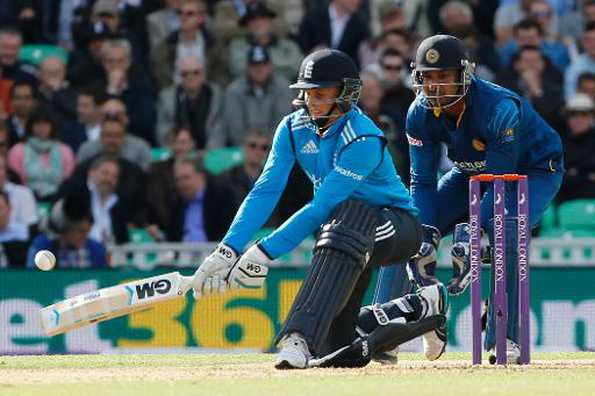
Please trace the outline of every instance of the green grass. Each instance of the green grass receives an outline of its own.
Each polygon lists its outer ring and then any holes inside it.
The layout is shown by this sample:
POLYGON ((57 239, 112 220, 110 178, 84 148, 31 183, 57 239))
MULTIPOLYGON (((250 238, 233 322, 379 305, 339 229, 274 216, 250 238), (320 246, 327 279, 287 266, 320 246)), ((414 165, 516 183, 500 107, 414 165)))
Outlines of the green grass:
POLYGON ((532 356, 534 364, 527 366, 496 367, 492 366, 469 367, 470 355, 454 353, 446 355, 436 363, 424 361, 419 355, 402 354, 398 366, 383 366, 372 364, 363 369, 321 369, 286 371, 277 371, 272 368, 273 355, 259 354, 110 355, 44 356, 0 356, 0 396, 27 395, 127 395, 133 396, 161 395, 239 395, 243 396, 346 395, 362 396, 407 395, 415 396, 508 395, 538 396, 559 395, 570 396, 595 394, 595 353, 537 353, 532 356))

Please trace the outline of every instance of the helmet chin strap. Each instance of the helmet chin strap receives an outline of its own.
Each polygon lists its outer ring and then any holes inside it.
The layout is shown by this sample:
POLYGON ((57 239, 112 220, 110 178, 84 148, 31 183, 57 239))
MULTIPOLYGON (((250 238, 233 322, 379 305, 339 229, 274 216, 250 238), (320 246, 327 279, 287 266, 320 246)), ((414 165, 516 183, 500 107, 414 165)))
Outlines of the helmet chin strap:
POLYGON ((320 131, 323 131, 329 128, 332 123, 333 122, 342 115, 332 116, 333 111, 334 112, 338 108, 336 103, 334 103, 326 114, 322 116, 316 118, 312 117, 313 122, 314 122, 320 131))

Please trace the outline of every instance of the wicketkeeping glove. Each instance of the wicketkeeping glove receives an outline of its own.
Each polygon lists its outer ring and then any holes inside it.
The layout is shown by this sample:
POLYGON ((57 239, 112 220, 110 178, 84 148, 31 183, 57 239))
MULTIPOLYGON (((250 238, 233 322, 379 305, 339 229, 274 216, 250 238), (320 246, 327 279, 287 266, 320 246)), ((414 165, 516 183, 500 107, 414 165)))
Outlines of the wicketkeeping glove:
POLYGON ((418 253, 411 258, 408 262, 407 269, 409 279, 419 287, 428 286, 438 283, 435 273, 437 262, 437 251, 441 236, 440 231, 435 227, 423 224, 423 239, 418 253))
POLYGON ((469 284, 471 279, 470 263, 469 234, 469 225, 466 223, 460 223, 455 226, 453 237, 453 244, 451 251, 453 270, 453 276, 447 286, 450 295, 459 295, 463 293, 469 284))

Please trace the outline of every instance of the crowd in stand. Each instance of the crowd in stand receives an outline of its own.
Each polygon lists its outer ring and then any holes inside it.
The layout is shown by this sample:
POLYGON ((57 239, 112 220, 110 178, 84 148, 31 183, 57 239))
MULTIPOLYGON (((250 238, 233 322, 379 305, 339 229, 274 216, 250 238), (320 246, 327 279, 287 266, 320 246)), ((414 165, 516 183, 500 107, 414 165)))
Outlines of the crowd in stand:
MULTIPOLYGON (((241 202, 261 172, 277 122, 292 109, 293 94, 288 88, 304 55, 321 47, 337 48, 349 54, 359 66, 364 86, 359 105, 386 133, 398 172, 407 183, 409 179, 409 156, 404 130, 407 110, 414 97, 410 80, 412 54, 419 40, 438 31, 464 39, 479 76, 522 94, 563 137, 567 174, 558 200, 595 197, 595 1, 591 0, 56 0, 0 0, 0 267, 31 267, 35 251, 46 248, 56 252, 60 268, 108 267, 107 245, 130 242, 130 229, 144 229, 154 241, 189 242, 216 241, 223 236, 241 202), (230 145, 243 148, 243 163, 217 176, 204 169, 204 153, 230 145), (155 161, 151 150, 166 146, 171 154, 168 159, 155 161), (51 208, 46 216, 38 215, 41 207, 51 208), (37 51, 43 56, 26 56, 37 51)), ((285 193, 268 224, 276 227, 311 198, 311 188, 305 176, 295 168, 285 193)))

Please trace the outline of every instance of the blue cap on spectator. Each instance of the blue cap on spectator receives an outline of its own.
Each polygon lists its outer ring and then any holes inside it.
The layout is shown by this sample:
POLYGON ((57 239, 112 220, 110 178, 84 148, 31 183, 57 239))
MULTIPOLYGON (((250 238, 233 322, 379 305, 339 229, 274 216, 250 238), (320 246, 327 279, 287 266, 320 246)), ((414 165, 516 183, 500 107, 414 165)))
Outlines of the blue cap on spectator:
POLYGON ((248 56, 248 64, 261 64, 270 62, 270 57, 268 52, 266 48, 261 46, 252 46, 249 51, 248 56))

